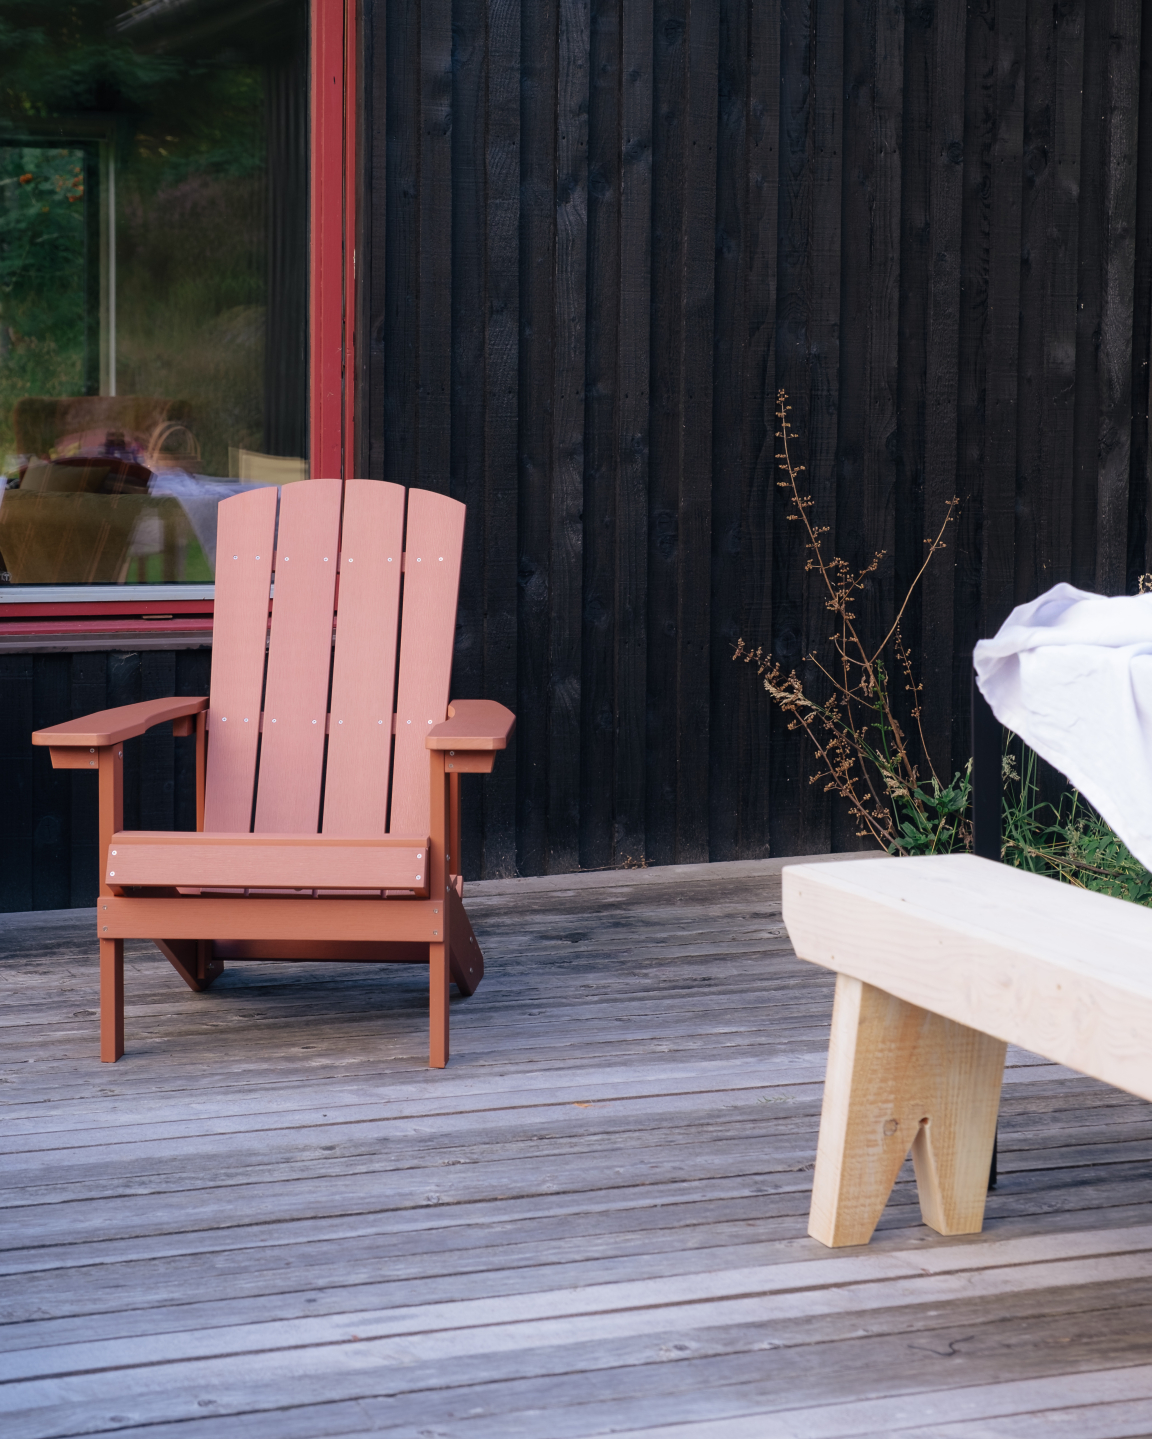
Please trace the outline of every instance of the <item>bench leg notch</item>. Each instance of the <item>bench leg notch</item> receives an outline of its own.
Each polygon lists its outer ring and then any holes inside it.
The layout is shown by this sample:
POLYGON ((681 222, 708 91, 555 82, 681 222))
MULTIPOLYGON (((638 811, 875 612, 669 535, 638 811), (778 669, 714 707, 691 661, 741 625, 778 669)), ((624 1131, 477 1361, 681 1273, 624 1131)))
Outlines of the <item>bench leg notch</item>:
POLYGON ((923 1223, 943 1234, 977 1233, 982 1227, 1006 1049, 1006 1043, 912 1005, 863 982, 838 975, 808 1234, 831 1247, 865 1244, 870 1239, 906 1157, 912 1153, 923 1223))

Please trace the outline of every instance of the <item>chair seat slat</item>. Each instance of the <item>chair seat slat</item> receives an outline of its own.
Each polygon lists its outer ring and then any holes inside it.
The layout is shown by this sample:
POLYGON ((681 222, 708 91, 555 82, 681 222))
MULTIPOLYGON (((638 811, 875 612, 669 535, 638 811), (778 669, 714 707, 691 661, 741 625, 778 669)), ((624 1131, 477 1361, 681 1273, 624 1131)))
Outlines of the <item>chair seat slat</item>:
POLYGON ((428 837, 415 836, 358 840, 303 834, 258 836, 227 834, 134 831, 114 834, 107 857, 108 883, 113 886, 152 886, 311 889, 383 890, 399 888, 420 891, 426 887, 428 837))

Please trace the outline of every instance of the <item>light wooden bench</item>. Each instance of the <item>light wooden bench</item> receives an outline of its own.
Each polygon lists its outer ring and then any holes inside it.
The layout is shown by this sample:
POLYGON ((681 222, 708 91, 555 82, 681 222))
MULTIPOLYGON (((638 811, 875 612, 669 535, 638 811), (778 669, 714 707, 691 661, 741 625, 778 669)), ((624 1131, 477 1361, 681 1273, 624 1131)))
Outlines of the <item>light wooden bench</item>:
POLYGON ((971 855, 918 858, 870 858, 839 863, 787 866, 783 871, 783 914, 797 955, 838 973, 808 1233, 830 1247, 868 1243, 907 1154, 912 1153, 923 1220, 942 1234, 976 1233, 981 1229, 1008 1041, 1143 1098, 1152 1100, 1152 911, 971 855))

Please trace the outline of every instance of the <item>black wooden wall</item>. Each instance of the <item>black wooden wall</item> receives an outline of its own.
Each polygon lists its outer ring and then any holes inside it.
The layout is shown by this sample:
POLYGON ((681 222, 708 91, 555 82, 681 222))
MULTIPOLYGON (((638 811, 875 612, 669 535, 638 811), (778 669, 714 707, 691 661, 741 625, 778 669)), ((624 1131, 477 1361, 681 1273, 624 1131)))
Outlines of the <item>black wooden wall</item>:
MULTIPOLYGON (((46 749, 30 746, 32 730, 107 708, 175 694, 208 694, 209 649, 132 653, 0 654, 0 912, 94 906, 98 890, 97 819, 97 775, 52 769, 46 749)), ((125 826, 132 829, 195 829, 195 739, 174 739, 168 723, 125 743, 125 826)))
MULTIPOLYGON (((1061 579, 1104 592, 1129 590, 1148 568, 1148 369, 1152 308, 1152 0, 363 0, 363 232, 358 252, 361 473, 452 492, 470 507, 454 690, 501 700, 520 714, 514 751, 467 795, 465 873, 492 875, 812 852, 856 845, 854 827, 806 777, 803 745, 779 726, 731 648, 741 634, 798 663, 827 625, 776 482, 773 396, 786 387, 810 480, 835 549, 856 564, 886 552, 862 613, 878 634, 951 495, 961 496, 959 529, 904 626, 922 664, 929 743, 940 769, 966 760, 968 655, 1013 606, 1061 579)), ((87 775, 53 775, 21 738, 35 725, 141 694, 205 691, 206 654, 0 657, 5 908, 92 902, 95 822, 87 775)), ((190 822, 187 743, 160 736, 139 743, 141 823, 190 822)))
POLYGON ((930 747, 941 769, 966 759, 968 655, 1014 604, 1063 579, 1106 592, 1124 591, 1147 566, 1149 329, 1152 287, 1152 6, 1133 0, 364 0, 365 227, 360 254, 362 473, 448 491, 469 503, 469 536, 456 668, 457 692, 497 697, 520 713, 515 754, 471 808, 468 867, 488 875, 808 852, 855 845, 854 828, 806 778, 803 746, 775 723, 731 649, 740 634, 798 661, 827 625, 775 483, 773 398, 786 387, 813 489, 836 551, 855 563, 886 552, 863 612, 878 634, 953 493, 963 502, 958 532, 905 627, 922 661, 930 747))

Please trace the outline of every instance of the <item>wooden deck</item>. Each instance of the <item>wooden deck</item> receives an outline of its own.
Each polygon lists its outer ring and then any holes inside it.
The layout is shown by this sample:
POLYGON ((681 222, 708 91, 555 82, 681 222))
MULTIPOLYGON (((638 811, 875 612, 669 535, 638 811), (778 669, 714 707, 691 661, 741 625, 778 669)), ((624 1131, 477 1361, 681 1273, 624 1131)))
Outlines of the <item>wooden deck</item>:
POLYGON ((665 1439, 838 1439, 872 1434, 934 1439, 1091 1439, 1152 1433, 1152 1122, 1148 1104, 1022 1054, 1011 1054, 1001 1124, 1001 1176, 983 1236, 945 1240, 920 1226, 912 1184, 903 1181, 870 1248, 830 1252, 804 1237, 833 981, 792 956, 779 915, 779 862, 474 885, 468 903, 488 958, 488 977, 473 1000, 452 1000, 453 1058, 446 1072, 426 1069, 426 975, 419 968, 253 964, 231 968, 208 994, 191 994, 154 950, 129 946, 127 1058, 113 1068, 96 1063, 96 952, 91 911, 0 916, 3 1134, 0 1307, 0 1432, 8 1439, 103 1433, 165 1439, 295 1439, 376 1434, 421 1439, 564 1439, 613 1433, 665 1439))

